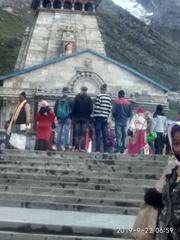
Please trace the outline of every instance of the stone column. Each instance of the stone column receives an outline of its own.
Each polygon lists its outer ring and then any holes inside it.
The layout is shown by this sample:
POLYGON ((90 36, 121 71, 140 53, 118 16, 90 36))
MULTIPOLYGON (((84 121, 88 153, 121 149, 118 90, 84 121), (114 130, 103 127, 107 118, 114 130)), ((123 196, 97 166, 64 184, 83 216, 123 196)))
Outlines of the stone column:
POLYGON ((82 10, 84 13, 85 9, 85 4, 83 2, 82 6, 82 10))

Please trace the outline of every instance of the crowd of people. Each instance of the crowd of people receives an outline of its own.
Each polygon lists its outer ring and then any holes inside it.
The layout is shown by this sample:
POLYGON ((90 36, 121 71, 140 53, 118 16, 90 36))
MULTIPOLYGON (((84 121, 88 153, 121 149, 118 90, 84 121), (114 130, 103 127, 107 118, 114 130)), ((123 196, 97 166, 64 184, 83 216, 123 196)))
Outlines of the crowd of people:
MULTIPOLYGON (((154 114, 140 107, 133 111, 131 102, 125 98, 125 91, 119 90, 117 99, 113 102, 108 92, 107 85, 103 84, 100 88, 100 94, 97 95, 94 100, 88 95, 88 90, 85 86, 81 88, 81 92, 75 96, 73 100, 69 96, 69 89, 66 87, 63 88, 61 96, 56 101, 54 107, 50 107, 48 102, 44 100, 40 102, 38 111, 35 117, 35 127, 36 137, 35 150, 59 150, 64 151, 66 150, 94 152, 110 152, 136 154, 150 154, 148 153, 162 154, 164 149, 164 144, 166 143, 166 150, 168 154, 169 145, 166 137, 168 124, 167 119, 163 111, 162 105, 158 105, 154 114)), ((6 124, 7 141, 6 146, 16 148, 16 144, 23 145, 19 148, 25 148, 25 136, 28 130, 31 128, 30 123, 30 105, 26 98, 26 92, 21 92, 18 105, 10 119, 6 124)))

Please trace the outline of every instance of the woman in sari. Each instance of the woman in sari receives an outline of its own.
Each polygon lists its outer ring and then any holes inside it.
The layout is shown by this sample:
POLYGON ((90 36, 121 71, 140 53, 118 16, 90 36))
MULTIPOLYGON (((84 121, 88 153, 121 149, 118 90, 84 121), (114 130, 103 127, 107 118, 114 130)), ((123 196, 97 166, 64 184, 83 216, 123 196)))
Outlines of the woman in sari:
POLYGON ((147 121, 146 121, 144 112, 145 112, 143 107, 139 107, 136 113, 131 120, 129 127, 129 130, 133 133, 131 134, 133 135, 129 136, 128 149, 128 153, 131 154, 136 154, 145 153, 145 152, 147 148, 147 139, 146 141, 147 136, 145 135, 147 135, 146 130, 147 132, 147 121))

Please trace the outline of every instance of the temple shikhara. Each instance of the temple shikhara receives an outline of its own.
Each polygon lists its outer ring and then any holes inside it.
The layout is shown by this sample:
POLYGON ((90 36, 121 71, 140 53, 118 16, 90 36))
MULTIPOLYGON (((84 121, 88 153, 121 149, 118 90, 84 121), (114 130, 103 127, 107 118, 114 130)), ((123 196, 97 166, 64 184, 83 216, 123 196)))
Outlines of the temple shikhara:
POLYGON ((168 89, 155 81, 131 68, 108 57, 98 24, 96 16, 96 10, 99 4, 103 4, 103 1, 91 0, 32 0, 32 7, 37 13, 34 22, 31 28, 26 30, 15 68, 15 71, 5 76, 0 77, 1 84, 0 91, 1 100, 0 103, 1 113, 0 120, 2 125, 8 118, 10 112, 13 112, 18 96, 21 91, 26 91, 34 112, 37 110, 38 102, 43 99, 45 99, 54 103, 55 99, 60 95, 63 87, 68 86, 72 97, 79 92, 82 86, 87 86, 89 94, 95 96, 99 91, 99 87, 105 82, 108 86, 108 91, 111 93, 112 99, 116 97, 119 90, 124 89, 128 98, 149 108, 157 104, 162 104, 167 107, 167 96, 168 89))

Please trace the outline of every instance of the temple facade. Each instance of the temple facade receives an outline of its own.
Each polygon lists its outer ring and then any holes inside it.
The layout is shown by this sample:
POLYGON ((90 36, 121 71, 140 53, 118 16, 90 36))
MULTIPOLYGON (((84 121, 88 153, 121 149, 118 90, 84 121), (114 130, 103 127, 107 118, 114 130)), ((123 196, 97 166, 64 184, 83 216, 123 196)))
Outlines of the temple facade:
POLYGON ((32 106, 32 116, 37 109, 38 103, 41 99, 49 100, 53 106, 55 100, 61 93, 63 87, 68 86, 72 97, 80 91, 81 86, 87 86, 89 93, 93 96, 99 93, 99 88, 102 83, 106 83, 113 100, 116 97, 119 90, 124 89, 127 97, 138 104, 144 105, 148 109, 153 109, 156 104, 162 104, 167 107, 167 95, 168 89, 155 81, 131 68, 108 57, 105 50, 105 46, 99 29, 96 17, 96 8, 100 2, 96 0, 34 0, 31 5, 37 12, 35 21, 31 29, 26 31, 15 67, 15 71, 5 76, 1 76, 0 80, 3 86, 0 89, 0 103, 1 113, 0 120, 1 124, 9 118, 9 113, 13 111, 19 94, 22 90, 26 91, 32 106))

